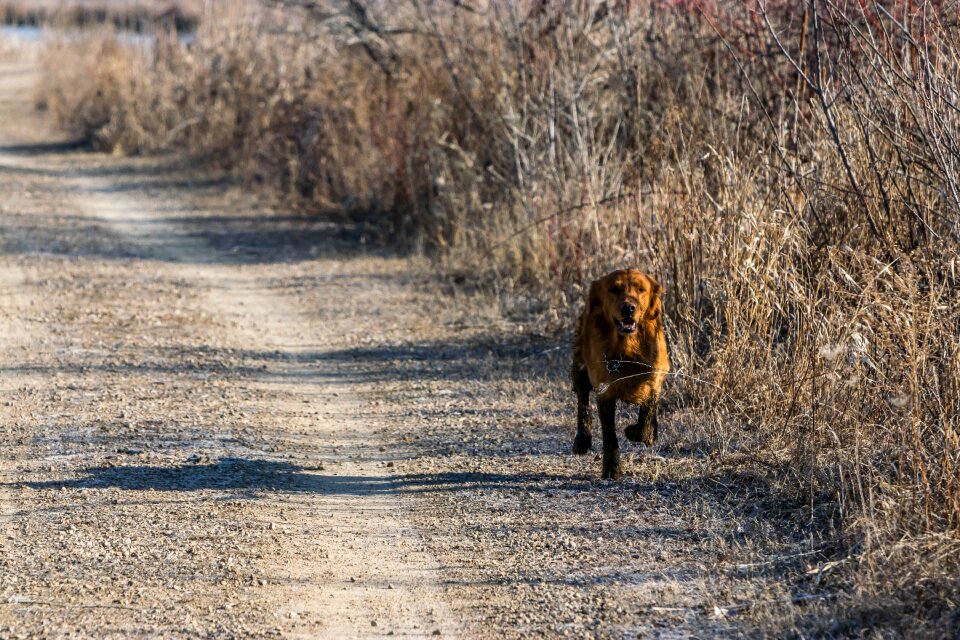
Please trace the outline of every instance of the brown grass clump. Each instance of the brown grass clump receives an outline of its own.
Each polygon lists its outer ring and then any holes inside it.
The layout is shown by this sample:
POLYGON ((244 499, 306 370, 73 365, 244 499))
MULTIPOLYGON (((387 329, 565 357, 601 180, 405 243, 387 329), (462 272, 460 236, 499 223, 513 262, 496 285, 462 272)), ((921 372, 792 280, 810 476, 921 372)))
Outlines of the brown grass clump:
POLYGON ((960 580, 960 41, 957 10, 938 0, 885 3, 814 0, 801 6, 780 2, 547 2, 429 3, 413 0, 402 3, 287 2, 282 13, 235 14, 206 24, 189 47, 168 38, 134 52, 110 39, 67 45, 78 68, 65 68, 61 49, 51 50, 45 97, 62 122, 98 146, 134 153, 170 149, 216 158, 248 179, 281 188, 303 204, 375 216, 386 236, 410 240, 452 270, 476 274, 518 308, 566 327, 589 279, 618 266, 639 266, 664 283, 674 374, 665 403, 699 408, 720 457, 733 453, 777 470, 781 488, 837 545, 847 570, 835 572, 855 602, 882 604, 870 624, 902 630, 954 626, 960 580))

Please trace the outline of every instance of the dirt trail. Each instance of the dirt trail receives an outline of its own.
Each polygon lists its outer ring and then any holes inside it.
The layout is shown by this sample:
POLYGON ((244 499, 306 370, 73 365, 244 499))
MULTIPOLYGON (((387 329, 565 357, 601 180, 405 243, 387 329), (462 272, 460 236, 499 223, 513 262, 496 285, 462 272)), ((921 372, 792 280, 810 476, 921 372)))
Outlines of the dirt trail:
MULTIPOLYGON (((436 575, 438 564, 424 549, 424 541, 407 522, 388 472, 376 451, 384 450, 371 422, 356 415, 370 389, 358 388, 348 374, 318 375, 330 366, 316 350, 341 346, 337 343, 368 315, 359 301, 343 296, 345 288, 363 288, 367 273, 351 272, 349 264, 317 262, 314 266, 323 285, 313 292, 323 299, 346 302, 345 308, 328 302, 332 317, 320 327, 301 308, 300 299, 283 291, 282 274, 267 274, 255 267, 228 263, 236 257, 219 255, 200 238, 186 235, 176 225, 154 218, 151 203, 129 198, 109 180, 82 179, 80 203, 84 214, 107 222, 109 227, 155 259, 173 262, 172 276, 205 290, 206 312, 223 320, 233 330, 222 337, 221 345, 237 351, 284 353, 284 359, 272 365, 268 375, 252 377, 253 387, 280 396, 268 409, 276 415, 293 418, 302 412, 303 405, 319 398, 326 414, 321 421, 308 421, 296 435, 309 441, 308 447, 334 453, 320 457, 337 470, 338 491, 321 490, 300 501, 297 510, 284 516, 284 527, 320 535, 312 542, 323 551, 318 557, 305 557, 286 569, 289 577, 301 582, 301 591, 283 596, 293 604, 292 612, 309 613, 329 638, 382 634, 370 630, 374 621, 400 636, 422 636, 441 629, 449 635, 455 626, 445 608, 436 575)), ((323 484, 326 476, 313 473, 314 481, 323 484)))
POLYGON ((91 637, 198 633, 215 629, 227 634, 343 637, 455 635, 456 625, 444 607, 435 561, 399 503, 384 450, 371 422, 358 415, 370 390, 323 361, 323 350, 337 347, 376 317, 363 304, 389 309, 398 293, 381 286, 375 301, 348 294, 363 289, 370 276, 394 269, 389 260, 303 261, 292 269, 251 262, 187 232, 177 216, 193 221, 223 213, 180 200, 174 188, 140 188, 136 169, 59 149, 56 140, 23 139, 23 131, 44 130, 27 108, 32 78, 16 65, 0 67, 0 95, 14 96, 0 104, 0 120, 20 124, 3 132, 0 171, 4 176, 6 254, 2 257, 4 404, 8 409, 49 393, 51 403, 2 414, 18 446, 3 456, 4 558, 0 635, 77 632, 91 637), (290 278, 307 274, 325 306, 322 324, 305 309, 290 278), (183 438, 175 416, 156 411, 157 404, 190 408, 189 437, 183 438), (56 532, 59 549, 55 556, 27 540, 42 532, 56 532), (234 355, 244 372, 233 377, 205 359, 234 355), (155 584, 157 577, 189 573, 197 585, 155 584), (146 424, 173 449, 190 449, 166 454, 140 430, 146 424), (35 410, 60 423, 55 434, 45 430, 35 410), (190 510, 169 495, 192 489, 190 510), (113 504, 109 523, 89 504, 113 504), (127 395, 123 389, 164 388, 166 393, 127 395), (189 533, 162 528, 189 518, 189 533), (284 356, 259 365, 258 353, 284 356), (181 590, 190 598, 167 600, 181 590), (188 546, 186 561, 176 546, 188 546), (54 314, 37 323, 37 313, 54 314), (115 517, 130 508, 132 517, 115 517))

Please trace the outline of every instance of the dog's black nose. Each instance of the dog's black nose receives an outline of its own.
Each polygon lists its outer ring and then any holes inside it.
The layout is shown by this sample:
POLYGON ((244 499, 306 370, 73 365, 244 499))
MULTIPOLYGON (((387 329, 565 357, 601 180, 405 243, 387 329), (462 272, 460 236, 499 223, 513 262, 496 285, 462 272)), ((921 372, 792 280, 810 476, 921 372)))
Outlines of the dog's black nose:
POLYGON ((636 310, 636 305, 629 302, 624 302, 621 306, 621 310, 622 314, 626 317, 632 317, 636 310))

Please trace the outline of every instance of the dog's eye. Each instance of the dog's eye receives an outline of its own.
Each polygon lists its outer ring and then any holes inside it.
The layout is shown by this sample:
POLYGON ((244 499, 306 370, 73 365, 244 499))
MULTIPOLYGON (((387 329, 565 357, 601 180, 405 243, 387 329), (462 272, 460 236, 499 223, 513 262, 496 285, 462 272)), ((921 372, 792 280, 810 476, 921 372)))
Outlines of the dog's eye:
POLYGON ((621 287, 617 286, 612 286, 614 287, 610 287, 609 292, 612 294, 616 295, 620 295, 623 291, 621 287))

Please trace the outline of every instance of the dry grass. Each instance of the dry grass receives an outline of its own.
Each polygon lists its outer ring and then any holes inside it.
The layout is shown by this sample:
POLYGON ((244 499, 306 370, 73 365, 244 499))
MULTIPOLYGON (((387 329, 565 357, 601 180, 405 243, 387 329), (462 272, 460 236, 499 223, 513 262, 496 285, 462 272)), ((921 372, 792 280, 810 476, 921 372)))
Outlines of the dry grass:
POLYGON ((163 38, 153 48, 131 51, 110 39, 57 45, 50 51, 44 99, 61 121, 97 146, 131 153, 170 149, 212 158, 311 207, 375 217, 385 237, 419 246, 454 273, 467 274, 499 292, 511 311, 536 315, 546 326, 566 327, 589 279, 613 267, 636 264, 666 283, 674 371, 668 403, 699 410, 719 458, 733 455, 776 470, 781 493, 794 500, 850 560, 830 577, 864 607, 879 607, 870 624, 904 630, 956 628, 960 567, 960 76, 960 33, 956 10, 934 0, 878 4, 815 0, 799 12, 789 3, 640 2, 636 3, 429 3, 411 0, 384 8, 358 2, 286 3, 282 12, 237 13, 207 23, 189 48, 163 38), (74 66, 62 64, 64 47, 70 47, 74 66))

